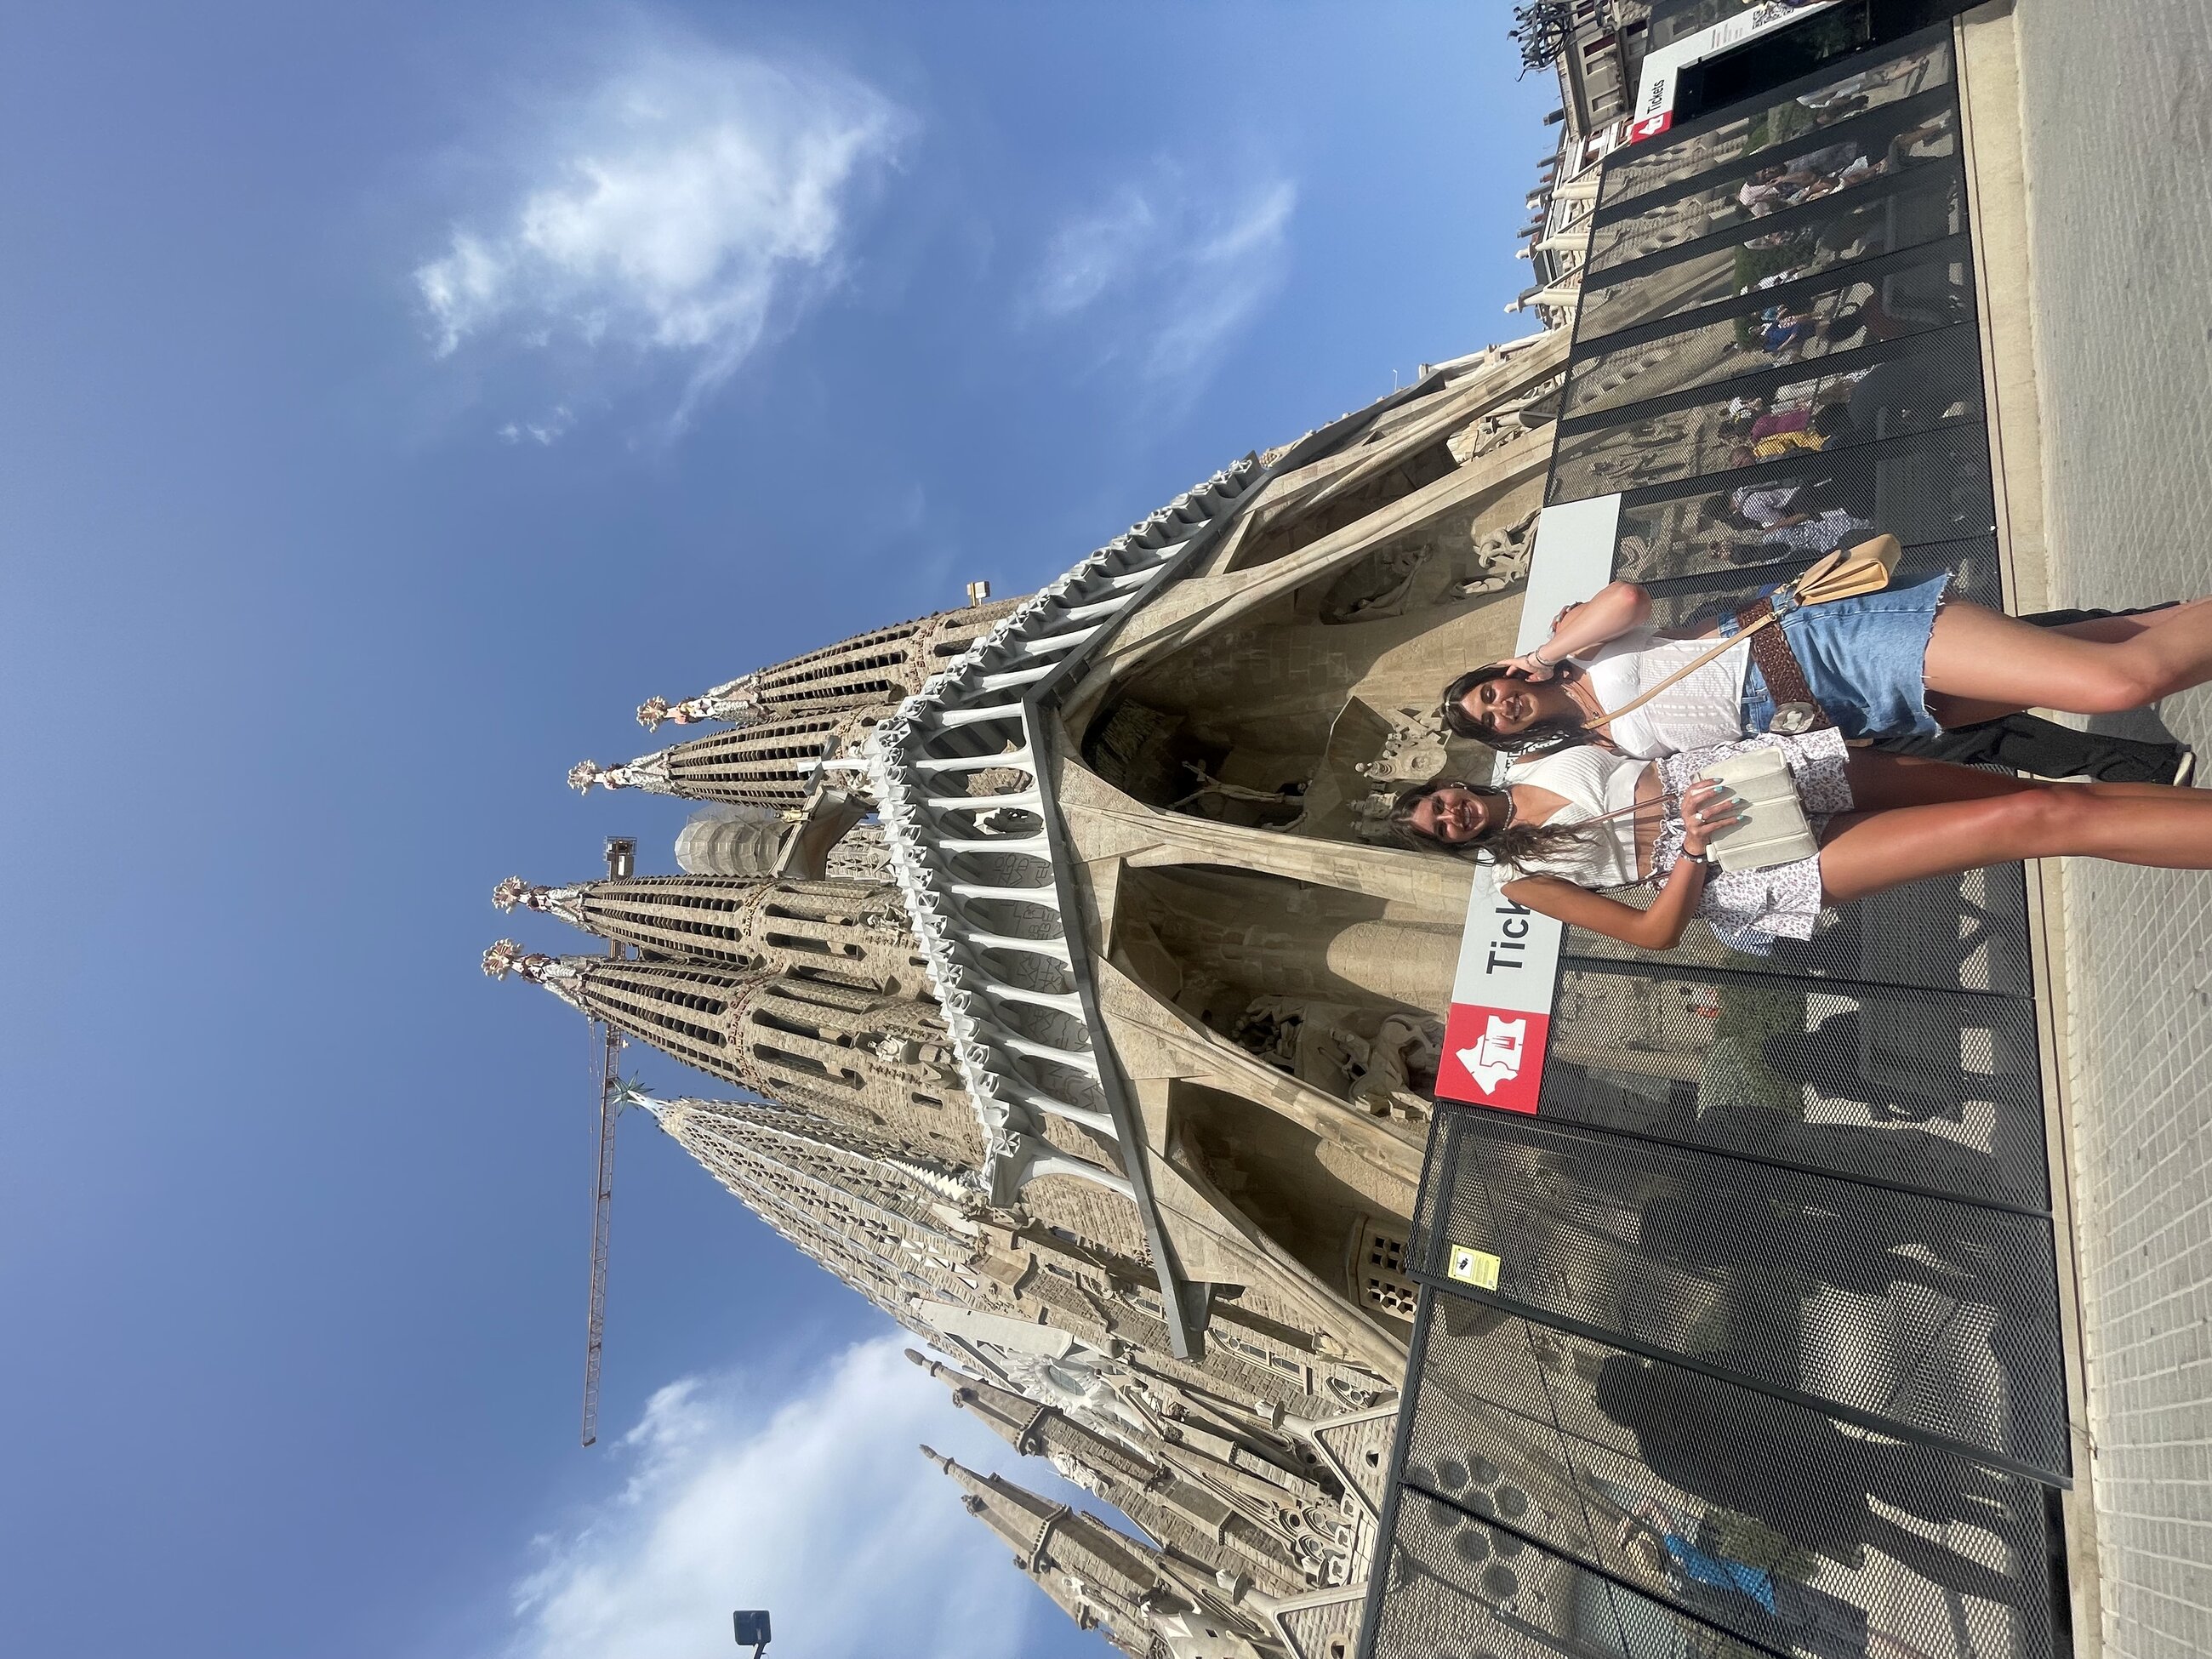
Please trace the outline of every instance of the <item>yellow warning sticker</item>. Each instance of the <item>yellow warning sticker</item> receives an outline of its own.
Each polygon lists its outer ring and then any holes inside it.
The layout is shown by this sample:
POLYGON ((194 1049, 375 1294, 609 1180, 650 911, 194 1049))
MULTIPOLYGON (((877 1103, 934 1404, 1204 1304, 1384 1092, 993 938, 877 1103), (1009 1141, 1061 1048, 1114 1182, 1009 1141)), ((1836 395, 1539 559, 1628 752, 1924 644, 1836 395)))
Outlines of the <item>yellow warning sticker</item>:
POLYGON ((1486 1290, 1496 1290, 1498 1284, 1501 1260, 1497 1255, 1468 1247, 1455 1245, 1451 1248, 1448 1269, 1449 1278, 1486 1290))

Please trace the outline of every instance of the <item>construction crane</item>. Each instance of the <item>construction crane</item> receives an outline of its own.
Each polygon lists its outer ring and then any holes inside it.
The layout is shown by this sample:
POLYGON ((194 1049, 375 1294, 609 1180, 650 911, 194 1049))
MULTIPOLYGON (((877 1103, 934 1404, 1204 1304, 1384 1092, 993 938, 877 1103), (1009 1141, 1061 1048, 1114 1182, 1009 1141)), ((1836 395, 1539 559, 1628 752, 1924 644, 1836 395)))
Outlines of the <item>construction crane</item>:
MULTIPOLYGON (((588 1448, 595 1443, 601 1369, 616 1129, 624 1092, 618 1069, 624 1038, 611 1024, 596 1023, 599 1122, 597 1153, 580 1444, 588 1448)), ((608 837, 605 847, 608 878, 626 878, 634 873, 635 842, 630 837, 608 837)), ((621 943, 610 941, 609 956, 618 959, 625 954, 621 943)))

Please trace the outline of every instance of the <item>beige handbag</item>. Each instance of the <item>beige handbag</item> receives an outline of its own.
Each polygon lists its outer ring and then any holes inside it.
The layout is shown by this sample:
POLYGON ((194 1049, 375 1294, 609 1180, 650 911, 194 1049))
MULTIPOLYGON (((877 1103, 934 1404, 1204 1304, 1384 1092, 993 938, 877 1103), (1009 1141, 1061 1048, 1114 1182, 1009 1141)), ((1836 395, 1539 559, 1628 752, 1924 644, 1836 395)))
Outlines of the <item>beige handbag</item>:
POLYGON ((1735 797, 1740 817, 1735 823, 1710 833, 1705 838, 1714 861, 1725 872, 1765 869, 1816 855, 1819 848, 1784 753, 1779 748, 1764 747, 1723 757, 1698 775, 1723 786, 1735 797))

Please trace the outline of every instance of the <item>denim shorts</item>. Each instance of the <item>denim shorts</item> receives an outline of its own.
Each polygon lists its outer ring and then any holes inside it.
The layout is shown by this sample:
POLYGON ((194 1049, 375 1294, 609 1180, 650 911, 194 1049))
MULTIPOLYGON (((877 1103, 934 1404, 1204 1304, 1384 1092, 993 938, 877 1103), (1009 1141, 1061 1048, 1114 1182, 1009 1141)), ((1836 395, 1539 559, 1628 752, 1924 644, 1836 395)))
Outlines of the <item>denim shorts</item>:
MULTIPOLYGON (((1932 735, 1942 729, 1926 704, 1925 659, 1935 619, 1952 577, 1948 573, 1916 586, 1802 607, 1773 625, 1783 629, 1815 700, 1846 738, 1932 735)), ((1744 731, 1753 734, 1768 732, 1777 706, 1755 660, 1747 668, 1743 696, 1744 731)))

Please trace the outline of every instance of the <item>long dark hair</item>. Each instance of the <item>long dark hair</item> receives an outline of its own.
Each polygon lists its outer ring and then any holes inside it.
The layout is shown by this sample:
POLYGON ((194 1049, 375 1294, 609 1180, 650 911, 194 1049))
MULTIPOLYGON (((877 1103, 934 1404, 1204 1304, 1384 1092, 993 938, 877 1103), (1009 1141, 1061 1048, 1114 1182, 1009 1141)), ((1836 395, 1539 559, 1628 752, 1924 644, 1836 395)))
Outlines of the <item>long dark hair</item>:
POLYGON ((1488 721, 1469 713, 1465 706, 1466 697, 1481 684, 1510 677, 1506 665, 1498 662, 1467 672, 1448 684, 1442 694, 1442 716, 1448 727, 1458 736, 1483 743, 1501 753, 1518 757, 1543 753, 1591 739, 1588 729, 1577 720, 1555 717, 1534 721, 1521 732, 1508 735, 1497 732, 1488 721))
POLYGON ((1441 790, 1454 788, 1492 799, 1509 796, 1507 789, 1449 778, 1438 778, 1401 792, 1392 805, 1389 821, 1401 840, 1416 848, 1438 850, 1469 860, 1486 854, 1500 863, 1524 870, 1540 862, 1560 860, 1590 842, 1590 831, 1579 825, 1529 824, 1515 821, 1466 843, 1449 844, 1416 827, 1412 820, 1415 809, 1441 790))

